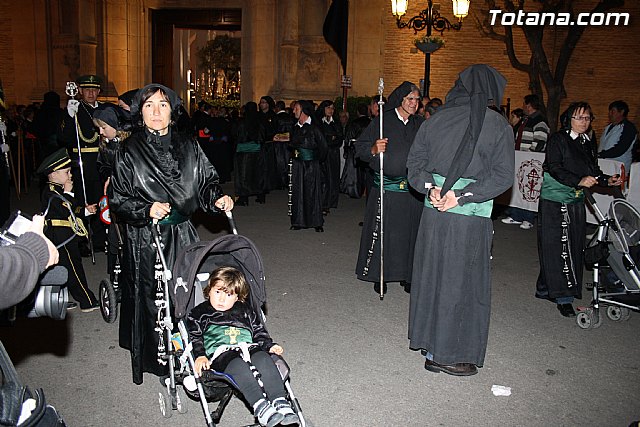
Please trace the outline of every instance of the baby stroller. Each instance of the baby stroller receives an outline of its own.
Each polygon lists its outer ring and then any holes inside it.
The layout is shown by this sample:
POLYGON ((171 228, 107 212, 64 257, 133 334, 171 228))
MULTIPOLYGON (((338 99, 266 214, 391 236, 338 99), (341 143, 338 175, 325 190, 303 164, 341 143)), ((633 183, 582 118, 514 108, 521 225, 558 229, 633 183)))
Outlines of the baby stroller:
POLYGON ((102 279, 99 285, 99 290, 98 297, 100 306, 100 310, 104 321, 108 323, 113 323, 117 318, 118 305, 121 299, 121 290, 119 284, 119 278, 122 271, 121 264, 123 245, 122 231, 117 223, 110 221, 107 233, 108 237, 107 250, 108 264, 107 269, 110 273, 110 277, 102 279), (115 233, 115 239, 113 238, 112 233, 115 233))
MULTIPOLYGON (((175 317, 178 322, 179 333, 166 335, 171 337, 167 341, 170 377, 165 381, 166 387, 159 397, 161 411, 165 417, 171 416, 171 410, 186 412, 176 385, 182 384, 187 394, 201 403, 207 425, 211 427, 218 423, 226 406, 234 395, 239 393, 233 386, 233 379, 225 374, 209 370, 203 372, 200 378, 195 373, 195 360, 186 327, 182 321, 192 308, 204 301, 202 290, 207 284, 210 272, 219 267, 230 266, 242 271, 250 287, 250 303, 263 322, 266 320, 262 308, 266 301, 265 283, 262 260, 257 249, 250 240, 237 234, 231 213, 226 212, 234 234, 226 235, 209 242, 197 242, 183 249, 177 256, 173 272, 168 272, 165 264, 165 275, 175 280, 166 280, 167 296, 173 300, 175 317), (219 402, 215 411, 209 412, 208 401, 219 402), (173 362, 177 360, 181 363, 174 368, 173 362)), ((300 420, 300 426, 307 426, 298 401, 294 394, 289 381, 289 367, 281 356, 271 355, 284 381, 287 397, 300 420)), ((167 307, 163 327, 168 332, 172 332, 172 324, 167 307)), ((166 264, 161 254, 161 262, 166 264)))
POLYGON ((601 304, 606 307, 606 313, 608 318, 613 321, 628 320, 632 311, 640 311, 640 271, 637 266, 640 259, 640 214, 633 206, 623 199, 614 199, 611 203, 606 217, 600 210, 590 192, 585 191, 586 196, 599 222, 597 232, 588 244, 585 250, 585 265, 593 267, 593 276, 592 301, 591 306, 580 310, 576 317, 577 324, 583 329, 598 328, 601 324, 601 317, 599 311, 601 304))

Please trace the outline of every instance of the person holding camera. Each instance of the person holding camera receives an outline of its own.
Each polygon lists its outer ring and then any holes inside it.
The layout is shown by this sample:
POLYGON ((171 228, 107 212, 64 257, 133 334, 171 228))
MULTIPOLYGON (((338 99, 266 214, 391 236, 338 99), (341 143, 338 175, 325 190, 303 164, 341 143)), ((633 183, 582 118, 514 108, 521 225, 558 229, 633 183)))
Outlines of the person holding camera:
MULTIPOLYGON (((46 234, 56 246, 65 243, 60 252, 60 258, 59 263, 67 269, 69 274, 67 284, 70 295, 79 303, 82 312, 90 312, 99 308, 98 300, 88 286, 82 263, 82 259, 79 246, 75 244, 67 244, 73 236, 86 237, 87 231, 81 219, 72 218, 71 211, 78 215, 86 213, 94 214, 97 208, 96 204, 83 206, 74 198, 71 168, 71 161, 66 150, 62 148, 47 157, 38 168, 37 173, 47 175, 48 181, 42 194, 42 210, 47 212, 46 219, 47 230, 46 234), (57 198, 56 195, 64 197, 69 203, 57 198)), ((75 304, 71 304, 68 308, 74 308, 75 304)))
POLYGON ((33 216, 31 229, 20 236, 13 245, 0 247, 0 282, 2 286, 0 304, 0 311, 22 302, 32 292, 38 281, 40 274, 46 269, 58 262, 59 254, 55 246, 43 233, 44 216, 33 216))

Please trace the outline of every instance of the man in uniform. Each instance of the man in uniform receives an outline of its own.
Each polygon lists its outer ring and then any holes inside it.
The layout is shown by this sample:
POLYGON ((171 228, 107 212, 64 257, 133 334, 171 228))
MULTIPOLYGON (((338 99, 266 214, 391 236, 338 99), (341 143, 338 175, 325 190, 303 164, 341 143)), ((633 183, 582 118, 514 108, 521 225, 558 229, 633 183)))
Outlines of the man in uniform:
MULTIPOLYGON (((93 123, 93 112, 99 105, 97 98, 101 89, 101 79, 95 75, 84 75, 77 79, 79 90, 80 100, 70 99, 67 106, 67 113, 61 123, 58 136, 58 140, 61 146, 66 148, 71 157, 73 175, 77 177, 74 191, 79 198, 84 198, 82 174, 80 170, 80 154, 82 161, 82 167, 84 174, 84 182, 86 193, 86 200, 82 201, 88 205, 96 204, 103 195, 103 186, 98 175, 97 161, 99 145, 99 134, 93 123), (78 154, 78 144, 81 148, 78 154)), ((102 250, 105 246, 106 232, 104 225, 96 217, 92 217, 89 225, 93 233, 93 241, 95 248, 102 250)))

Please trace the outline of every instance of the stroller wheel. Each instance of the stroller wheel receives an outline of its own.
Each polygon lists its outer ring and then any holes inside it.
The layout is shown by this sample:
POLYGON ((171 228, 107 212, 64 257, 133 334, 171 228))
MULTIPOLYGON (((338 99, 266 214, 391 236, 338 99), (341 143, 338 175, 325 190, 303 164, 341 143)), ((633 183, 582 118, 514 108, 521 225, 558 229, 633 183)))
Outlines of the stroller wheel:
POLYGON ((166 389, 158 393, 159 397, 158 400, 161 412, 164 418, 170 418, 172 415, 171 403, 170 398, 166 389))
POLYGON ((178 413, 183 414, 187 413, 188 409, 186 405, 186 394, 183 387, 176 387, 176 405, 178 413))
POLYGON ((107 323, 111 323, 115 322, 117 315, 117 298, 116 293, 114 287, 109 279, 104 279, 100 282, 99 291, 99 297, 100 307, 103 318, 107 323))
POLYGON ((630 310, 624 307, 613 306, 609 306, 607 309, 607 316, 610 320, 615 321, 625 321, 629 319, 631 314, 630 310))
POLYGON ((576 317, 576 321, 579 327, 583 329, 593 329, 597 328, 601 326, 602 319, 597 311, 592 308, 586 308, 585 310, 578 313, 576 317))

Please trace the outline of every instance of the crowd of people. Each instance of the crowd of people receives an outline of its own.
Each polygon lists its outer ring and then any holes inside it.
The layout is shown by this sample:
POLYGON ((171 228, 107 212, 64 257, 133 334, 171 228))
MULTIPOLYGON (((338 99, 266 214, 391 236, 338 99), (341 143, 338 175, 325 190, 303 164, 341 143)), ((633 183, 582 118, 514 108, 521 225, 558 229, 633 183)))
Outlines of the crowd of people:
MULTIPOLYGON (((177 94, 170 88, 155 83, 123 93, 116 104, 98 102, 102 82, 95 74, 78 78, 80 100, 70 99, 65 109, 60 108, 60 95, 48 91, 40 108, 16 108, 8 117, 6 136, 20 128, 30 143, 34 172, 46 176, 42 201, 48 208, 46 236, 55 244, 62 244, 58 261, 73 273, 68 284, 71 295, 85 313, 99 308, 82 269, 82 255, 104 248, 110 226, 125 235, 119 343, 131 353, 133 383, 141 384, 144 372, 166 377, 168 367, 157 357, 163 339, 156 326, 158 312, 156 258, 151 229, 159 231, 166 260, 171 266, 179 250, 199 239, 190 218, 198 208, 213 215, 252 203, 265 204, 270 191, 287 190, 291 231, 310 229, 323 233, 325 216, 338 207, 339 193, 365 200, 359 253, 354 257, 356 278, 372 284, 376 293, 387 293, 387 283, 398 282, 410 296, 408 333, 409 347, 425 355, 425 370, 461 376, 476 374, 484 364, 491 306, 490 256, 493 232, 493 200, 513 185, 515 149, 545 153, 543 183, 537 212, 512 208, 502 222, 530 229, 537 223, 540 270, 534 296, 554 302, 563 316, 575 316, 572 299, 581 297, 585 219, 584 190, 596 186, 619 186, 623 178, 601 173, 597 158, 619 159, 628 169, 638 153, 637 129, 626 117, 630 108, 621 100, 609 105, 609 122, 597 147, 591 124, 594 117, 588 102, 573 102, 561 118, 561 129, 552 133, 542 112, 543 106, 537 95, 526 95, 522 108, 514 110, 508 118, 499 107, 507 81, 499 72, 487 65, 475 65, 463 70, 444 100, 423 98, 417 86, 405 80, 386 97, 377 96, 368 104, 358 104, 353 121, 329 99, 316 104, 304 98, 287 104, 267 96, 231 111, 202 101, 190 118, 177 94), (111 225, 99 220, 97 205, 107 195, 111 210, 111 225), (69 209, 86 220, 87 228, 67 216, 69 209), (225 195, 220 184, 233 180, 233 194, 225 195), (70 203, 59 201, 50 206, 51 195, 64 196, 70 203), (381 245, 385 247, 384 278, 381 274, 381 245), (74 234, 86 245, 66 244, 74 234)), ((262 425, 294 419, 284 406, 279 385, 272 392, 273 407, 255 393, 251 385, 251 402, 262 425)), ((224 312, 243 301, 245 290, 216 282, 211 286, 211 304, 202 309, 224 312), (230 301, 217 308, 214 294, 230 301)), ((266 335, 260 345, 263 351, 280 351, 266 335)), ((46 261, 41 241, 36 262, 40 272, 46 261)), ((233 356, 217 363, 231 366, 233 356)), ((203 335, 195 319, 191 327, 203 335)), ((203 358, 197 368, 210 366, 203 358)), ((259 326, 248 327, 260 335, 259 326)), ((108 246, 113 256, 113 241, 108 246)))

